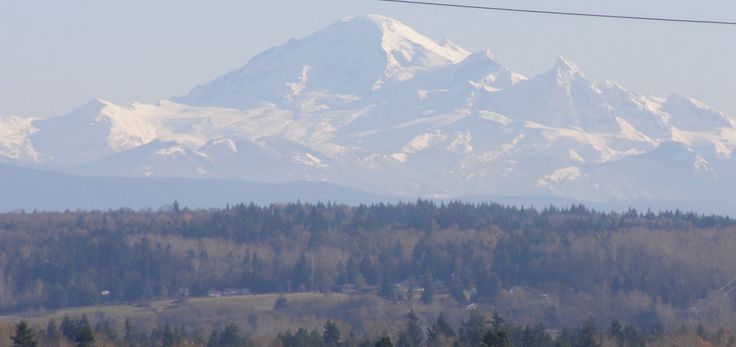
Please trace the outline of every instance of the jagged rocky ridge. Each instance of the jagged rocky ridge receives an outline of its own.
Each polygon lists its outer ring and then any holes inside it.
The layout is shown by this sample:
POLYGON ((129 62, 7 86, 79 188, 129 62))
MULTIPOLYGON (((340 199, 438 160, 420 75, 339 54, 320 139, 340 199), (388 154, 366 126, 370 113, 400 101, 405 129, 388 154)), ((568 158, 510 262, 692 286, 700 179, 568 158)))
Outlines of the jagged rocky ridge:
POLYGON ((649 200, 672 201, 689 200, 728 201, 734 190, 727 182, 736 171, 732 151, 736 143, 734 119, 695 100, 683 96, 649 97, 632 92, 611 81, 591 81, 572 63, 561 57, 548 72, 528 78, 505 68, 488 50, 472 53, 448 41, 435 42, 396 20, 380 16, 363 16, 344 19, 316 33, 270 49, 249 60, 246 65, 194 89, 188 95, 152 104, 117 105, 97 98, 64 115, 42 119, 9 116, 0 118, 0 162, 86 175, 138 177, 205 177, 267 182, 312 181, 331 182, 380 194, 410 197, 460 197, 478 195, 540 196, 551 195, 587 201, 649 200))

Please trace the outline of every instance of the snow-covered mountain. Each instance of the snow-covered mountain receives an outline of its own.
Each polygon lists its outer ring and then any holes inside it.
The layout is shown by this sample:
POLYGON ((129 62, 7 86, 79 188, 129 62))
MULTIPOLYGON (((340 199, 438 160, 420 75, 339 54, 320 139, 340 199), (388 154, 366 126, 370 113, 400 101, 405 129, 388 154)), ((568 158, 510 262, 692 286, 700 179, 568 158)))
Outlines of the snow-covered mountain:
POLYGON ((141 177, 204 177, 267 182, 312 181, 330 182, 392 196, 455 197, 485 195, 530 196, 550 195, 586 201, 676 201, 689 199, 723 201, 730 198, 732 189, 724 185, 736 172, 732 151, 736 143, 736 125, 733 118, 685 96, 649 97, 632 92, 612 81, 592 81, 573 63, 561 57, 547 72, 526 78, 499 63, 488 49, 472 53, 448 41, 435 42, 396 20, 380 16, 347 17, 316 33, 267 50, 243 66, 192 90, 188 95, 152 104, 117 105, 97 98, 65 115, 46 118, 0 117, 0 162, 60 170, 82 175, 141 177))
POLYGON ((266 102, 284 101, 302 94, 319 93, 330 93, 358 95, 377 90, 385 85, 411 79, 419 73, 461 61, 470 53, 448 42, 441 45, 397 21, 381 16, 348 17, 314 34, 299 40, 291 40, 287 44, 272 48, 253 58, 243 67, 235 70, 203 86, 196 87, 189 95, 175 100, 186 104, 243 108, 266 102))

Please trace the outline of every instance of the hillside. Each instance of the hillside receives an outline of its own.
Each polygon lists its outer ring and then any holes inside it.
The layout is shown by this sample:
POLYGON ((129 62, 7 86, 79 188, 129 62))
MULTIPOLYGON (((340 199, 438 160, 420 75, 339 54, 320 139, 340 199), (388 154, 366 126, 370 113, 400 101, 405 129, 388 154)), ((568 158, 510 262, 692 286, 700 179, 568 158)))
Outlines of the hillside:
POLYGON ((733 220, 723 217, 688 214, 677 211, 661 213, 600 213, 577 204, 567 209, 548 208, 540 211, 489 204, 452 203, 439 205, 425 200, 411 203, 350 206, 333 204, 233 205, 225 209, 189 210, 176 204, 165 210, 45 213, 8 213, 0 215, 0 268, 3 274, 0 290, 0 310, 8 312, 176 298, 184 293, 204 297, 212 290, 234 288, 252 293, 306 292, 339 293, 366 293, 407 304, 419 297, 424 305, 441 298, 453 308, 475 303, 489 305, 513 319, 526 322, 539 320, 552 327, 576 324, 589 315, 604 323, 616 318, 643 325, 659 323, 672 327, 685 321, 689 307, 701 307, 703 317, 720 322, 731 314, 702 301, 736 276, 732 270, 736 263, 732 250, 736 245, 733 220))
POLYGON ((307 202, 329 201, 348 204, 398 201, 395 197, 377 195, 329 183, 315 182, 263 183, 210 178, 132 177, 106 177, 77 175, 48 170, 43 170, 0 164, 0 211, 32 210, 53 211, 96 209, 118 209, 122 208, 143 209, 157 208, 177 201, 184 205, 196 208, 205 208, 247 201, 263 205, 278 202, 302 201, 307 202))

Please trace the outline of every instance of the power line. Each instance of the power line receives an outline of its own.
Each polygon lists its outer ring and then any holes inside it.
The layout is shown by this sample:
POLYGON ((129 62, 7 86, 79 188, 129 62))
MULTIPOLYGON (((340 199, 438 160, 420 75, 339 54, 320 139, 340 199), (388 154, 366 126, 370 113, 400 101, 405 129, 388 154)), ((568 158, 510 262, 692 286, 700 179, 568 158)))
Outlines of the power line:
POLYGON ((595 13, 569 12, 541 10, 517 8, 495 7, 474 5, 456 4, 424 1, 404 0, 379 0, 377 1, 418 5, 448 7, 485 10, 524 13, 529 13, 550 15, 573 16, 602 18, 615 19, 637 20, 646 21, 673 22, 681 23, 698 24, 731 25, 736 25, 736 22, 709 20, 704 20, 677 18, 651 17, 637 16, 618 15, 595 13))

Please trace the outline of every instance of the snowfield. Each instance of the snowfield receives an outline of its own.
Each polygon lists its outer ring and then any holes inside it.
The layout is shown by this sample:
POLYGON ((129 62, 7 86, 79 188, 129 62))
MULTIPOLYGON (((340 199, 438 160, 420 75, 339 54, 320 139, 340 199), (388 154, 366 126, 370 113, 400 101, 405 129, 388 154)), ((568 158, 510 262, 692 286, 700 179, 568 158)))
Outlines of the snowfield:
POLYGON ((727 200, 734 193, 727 183, 736 170, 732 154, 736 141, 735 119, 696 100, 683 96, 647 97, 628 90, 613 81, 592 81, 573 63, 562 57, 544 74, 528 77, 513 72, 497 61, 489 50, 472 53, 448 41, 439 43, 390 18, 376 15, 346 18, 318 32, 272 48, 252 58, 245 65, 192 90, 190 94, 151 104, 118 105, 98 98, 66 114, 50 118, 0 117, 0 162, 26 166, 59 169, 73 174, 136 177, 206 177, 267 182, 314 181, 335 183, 375 193, 411 197, 458 197, 474 195, 556 196, 589 201, 652 199, 687 199, 692 196, 727 200))

